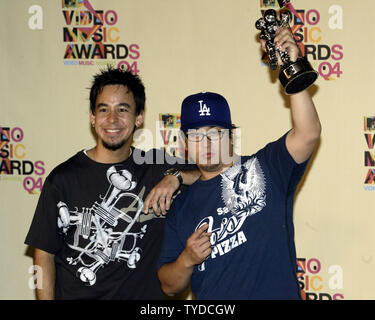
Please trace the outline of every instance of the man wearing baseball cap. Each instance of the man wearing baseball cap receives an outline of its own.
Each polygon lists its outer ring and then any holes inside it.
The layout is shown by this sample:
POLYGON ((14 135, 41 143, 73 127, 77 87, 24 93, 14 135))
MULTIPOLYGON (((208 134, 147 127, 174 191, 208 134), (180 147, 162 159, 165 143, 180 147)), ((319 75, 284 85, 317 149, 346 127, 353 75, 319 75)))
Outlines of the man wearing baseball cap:
MULTIPOLYGON (((218 94, 208 92, 191 95, 183 100, 181 112, 181 128, 186 138, 188 155, 197 165, 201 173, 201 178, 192 185, 174 201, 166 222, 163 247, 158 266, 158 274, 164 292, 169 295, 173 295, 184 290, 191 283, 192 292, 197 299, 301 299, 296 273, 296 253, 294 241, 293 210, 294 195, 298 184, 303 175, 310 157, 319 139, 321 130, 320 122, 309 92, 306 90, 290 96, 290 105, 293 127, 278 140, 270 143, 251 156, 238 156, 233 153, 232 123, 229 106, 225 98, 218 94)), ((282 50, 288 50, 291 60, 295 61, 298 55, 298 49, 289 30, 285 29, 275 39, 280 45, 282 50)))

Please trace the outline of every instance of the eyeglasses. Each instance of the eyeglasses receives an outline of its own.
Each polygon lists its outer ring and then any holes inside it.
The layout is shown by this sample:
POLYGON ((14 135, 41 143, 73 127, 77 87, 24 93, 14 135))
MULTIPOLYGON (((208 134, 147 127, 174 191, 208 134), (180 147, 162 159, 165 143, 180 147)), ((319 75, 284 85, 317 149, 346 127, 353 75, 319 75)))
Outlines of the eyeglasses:
POLYGON ((202 141, 204 137, 208 137, 206 138, 211 141, 216 141, 220 139, 221 139, 225 132, 229 131, 227 130, 211 130, 206 133, 198 132, 188 132, 187 135, 188 140, 192 142, 198 142, 202 141))

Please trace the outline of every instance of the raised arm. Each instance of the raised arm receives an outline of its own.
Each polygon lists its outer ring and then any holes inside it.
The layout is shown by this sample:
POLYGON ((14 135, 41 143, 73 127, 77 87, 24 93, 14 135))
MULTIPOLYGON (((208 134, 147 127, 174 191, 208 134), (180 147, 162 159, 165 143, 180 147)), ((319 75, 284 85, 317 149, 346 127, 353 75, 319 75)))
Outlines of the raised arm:
POLYGON ((293 126, 286 139, 286 145, 289 152, 297 163, 301 163, 307 160, 312 153, 319 139, 321 131, 321 126, 318 115, 308 90, 305 90, 290 97, 290 104, 293 126))
MULTIPOLYGON (((290 96, 290 105, 292 120, 292 129, 288 134, 286 141, 286 145, 289 152, 297 163, 301 163, 307 160, 312 153, 319 139, 321 131, 321 126, 318 115, 311 97, 307 89, 303 91, 290 96)), ((283 51, 287 50, 292 62, 296 61, 300 53, 297 45, 289 28, 284 27, 277 30, 274 42, 276 47, 280 47, 283 51)), ((279 57, 278 61, 280 66, 283 63, 279 57)), ((264 41, 261 41, 263 49, 265 50, 264 41)))

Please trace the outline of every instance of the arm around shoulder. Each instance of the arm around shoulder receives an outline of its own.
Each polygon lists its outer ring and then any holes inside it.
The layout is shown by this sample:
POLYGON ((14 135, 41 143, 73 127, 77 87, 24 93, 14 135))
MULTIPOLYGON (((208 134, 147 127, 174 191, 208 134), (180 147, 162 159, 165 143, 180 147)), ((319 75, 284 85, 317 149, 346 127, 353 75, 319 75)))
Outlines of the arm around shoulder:
POLYGON ((170 207, 172 201, 172 197, 174 193, 180 186, 180 184, 190 185, 194 183, 200 176, 200 172, 196 169, 197 170, 184 170, 180 171, 176 170, 181 177, 180 179, 175 175, 171 174, 167 174, 149 193, 144 202, 144 206, 143 211, 146 215, 149 209, 153 208, 155 214, 158 215, 162 214, 165 215, 167 211, 170 207))

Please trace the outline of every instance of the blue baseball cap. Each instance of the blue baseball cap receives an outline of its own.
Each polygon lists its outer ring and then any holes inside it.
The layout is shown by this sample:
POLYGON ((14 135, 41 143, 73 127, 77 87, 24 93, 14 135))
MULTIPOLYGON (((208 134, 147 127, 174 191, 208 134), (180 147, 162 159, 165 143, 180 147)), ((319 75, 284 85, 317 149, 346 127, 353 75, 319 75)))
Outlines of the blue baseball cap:
POLYGON ((181 129, 184 133, 190 129, 194 129, 206 126, 217 126, 228 129, 232 128, 231 116, 228 103, 224 97, 216 93, 208 92, 203 92, 194 94, 187 97, 183 100, 181 108, 181 129))

